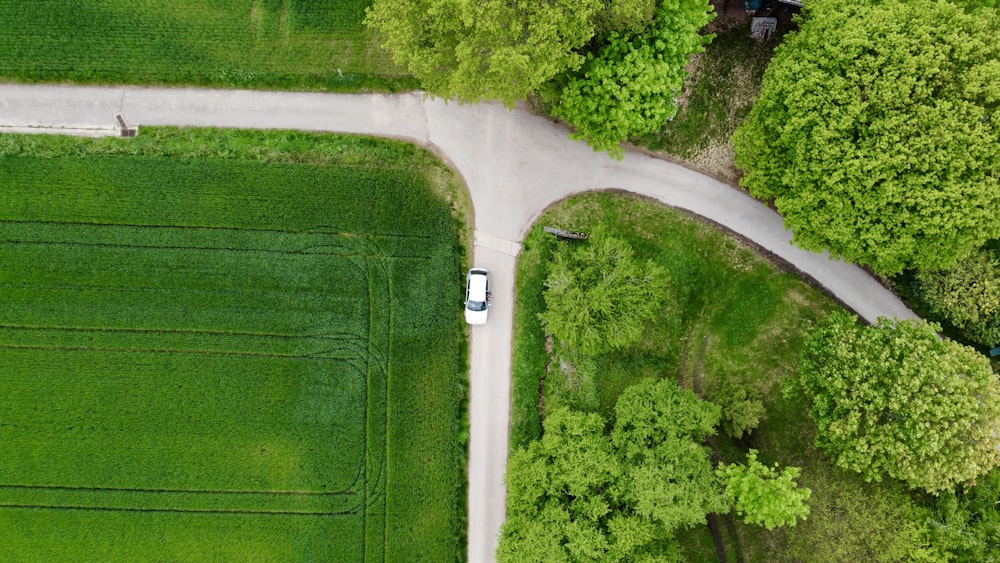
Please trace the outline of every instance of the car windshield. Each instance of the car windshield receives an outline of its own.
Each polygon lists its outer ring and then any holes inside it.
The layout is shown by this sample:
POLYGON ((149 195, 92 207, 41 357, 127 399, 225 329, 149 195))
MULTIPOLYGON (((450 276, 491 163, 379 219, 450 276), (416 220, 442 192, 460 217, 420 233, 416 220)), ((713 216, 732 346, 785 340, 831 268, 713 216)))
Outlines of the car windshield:
POLYGON ((482 311, 487 309, 487 303, 483 301, 468 301, 467 308, 472 311, 482 311))

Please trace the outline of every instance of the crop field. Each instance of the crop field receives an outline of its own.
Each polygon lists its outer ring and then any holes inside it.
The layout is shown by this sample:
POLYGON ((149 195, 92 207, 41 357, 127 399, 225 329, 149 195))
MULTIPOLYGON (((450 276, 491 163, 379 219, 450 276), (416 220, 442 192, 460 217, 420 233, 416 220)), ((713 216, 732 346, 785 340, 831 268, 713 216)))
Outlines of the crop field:
POLYGON ((370 0, 131 0, 0 0, 0 77, 23 81, 65 81, 115 83, 147 83, 342 90, 412 87, 404 73, 378 47, 372 34, 363 27, 364 12, 370 0))
MULTIPOLYGON (((463 344, 460 317, 461 270, 457 224, 448 205, 429 191, 425 173, 405 149, 383 165, 262 162, 232 158, 166 158, 152 154, 115 154, 117 140, 7 140, 0 144, 0 457, 0 548, 6 560, 128 560, 341 561, 454 560, 463 549, 463 344)), ((178 145, 202 146, 211 133, 166 133, 178 145)), ((382 152, 395 150, 390 142, 373 141, 382 152)))

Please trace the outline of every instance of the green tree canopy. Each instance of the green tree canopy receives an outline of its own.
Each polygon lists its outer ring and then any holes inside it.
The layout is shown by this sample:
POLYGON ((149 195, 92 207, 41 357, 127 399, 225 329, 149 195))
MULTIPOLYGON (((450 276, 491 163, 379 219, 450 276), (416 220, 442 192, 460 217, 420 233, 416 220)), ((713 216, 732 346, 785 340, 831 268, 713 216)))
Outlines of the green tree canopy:
POLYGON ((734 135, 737 163, 745 172, 742 182, 755 197, 772 198, 799 246, 812 250, 825 250, 890 275, 907 268, 927 269, 948 267, 986 240, 1000 236, 1000 110, 1000 20, 994 10, 981 10, 971 15, 946 2, 931 0, 884 0, 865 2, 826 0, 807 3, 800 31, 785 38, 765 73, 761 94, 751 113, 734 135))
MULTIPOLYGON (((544 82, 564 70, 580 67, 584 59, 577 51, 595 34, 595 17, 608 9, 600 0, 375 0, 367 12, 366 23, 382 36, 383 45, 398 63, 419 79, 425 91, 441 97, 466 102, 495 99, 510 107, 544 82)), ((617 17, 613 10, 608 17, 617 17)))
POLYGON ((605 421, 598 415, 558 409, 545 418, 543 438, 512 454, 507 469, 508 513, 497 554, 499 562, 542 561, 659 561, 678 558, 673 533, 680 528, 702 523, 709 512, 725 512, 728 508, 706 448, 699 443, 718 420, 718 407, 698 400, 690 391, 680 391, 674 382, 648 380, 627 389, 616 404, 616 421, 610 436, 605 432, 605 421))
POLYGON ((721 464, 716 471, 725 484, 727 495, 733 508, 747 523, 761 525, 770 530, 779 526, 794 526, 797 519, 805 519, 810 512, 806 502, 812 494, 808 488, 800 488, 795 481, 801 471, 796 467, 786 467, 779 473, 775 467, 768 467, 757 460, 757 450, 750 449, 746 464, 721 464))
POLYGON ((1000 464, 1000 384, 987 359, 972 349, 939 337, 936 326, 923 321, 893 321, 881 318, 874 327, 859 326, 854 316, 842 312, 829 315, 812 331, 804 345, 800 362, 800 383, 812 401, 810 414, 817 426, 816 445, 834 458, 840 467, 858 472, 867 480, 880 480, 886 475, 904 482, 910 487, 934 493, 973 479, 1000 464))
POLYGON ((637 342, 642 336, 645 323, 664 310, 669 296, 668 275, 665 269, 649 260, 644 263, 635 259, 633 250, 625 240, 605 235, 603 229, 598 229, 587 243, 566 247, 563 251, 556 253, 547 279, 544 295, 546 310, 539 315, 546 331, 571 348, 587 355, 594 355, 608 350, 619 349, 637 342))
POLYGON ((561 92, 561 99, 551 113, 565 121, 575 129, 570 137, 584 140, 594 148, 620 158, 623 152, 619 144, 632 136, 654 133, 678 112, 676 101, 686 76, 685 69, 692 54, 702 52, 712 36, 697 33, 714 15, 707 0, 666 0, 661 2, 650 30, 610 32, 596 53, 588 54, 584 67, 572 76, 561 92))
POLYGON ((766 417, 766 410, 760 398, 760 393, 755 387, 732 378, 725 378, 719 385, 711 390, 708 395, 709 400, 720 407, 722 412, 721 425, 726 434, 736 439, 741 439, 743 435, 751 433, 766 417))
POLYGON ((982 563, 1000 563, 1000 499, 1000 470, 995 470, 978 479, 974 486, 961 489, 952 494, 942 494, 933 505, 932 530, 937 544, 948 550, 956 561, 974 561, 982 563))
POLYGON ((957 327, 972 341, 989 346, 1000 344, 1000 262, 993 251, 978 248, 949 269, 943 270, 920 271, 916 275, 920 295, 933 312, 957 327))

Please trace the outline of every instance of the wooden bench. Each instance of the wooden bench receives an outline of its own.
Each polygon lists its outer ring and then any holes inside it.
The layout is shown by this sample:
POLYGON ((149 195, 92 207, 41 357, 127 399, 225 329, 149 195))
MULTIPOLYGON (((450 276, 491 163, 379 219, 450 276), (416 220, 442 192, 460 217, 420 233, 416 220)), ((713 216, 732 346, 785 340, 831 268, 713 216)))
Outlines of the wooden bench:
POLYGON ((542 230, 547 233, 552 234, 561 239, 566 240, 585 240, 590 236, 586 233, 566 230, 545 226, 542 230))

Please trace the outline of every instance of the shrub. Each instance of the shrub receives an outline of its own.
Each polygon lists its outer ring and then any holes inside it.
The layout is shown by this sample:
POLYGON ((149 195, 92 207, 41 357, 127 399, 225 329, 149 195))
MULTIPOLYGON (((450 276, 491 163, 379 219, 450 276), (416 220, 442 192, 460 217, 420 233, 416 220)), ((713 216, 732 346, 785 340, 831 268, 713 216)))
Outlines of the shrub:
POLYGON ((603 229, 598 228, 590 242, 555 254, 546 283, 545 298, 546 311, 539 316, 547 332, 574 351, 587 355, 593 355, 626 347, 641 340, 645 323, 664 310, 668 296, 668 275, 665 269, 650 260, 642 263, 635 259, 633 250, 625 240, 605 235, 603 229))
POLYGON ((739 439, 754 430, 764 419, 766 415, 765 407, 760 399, 760 393, 756 388, 743 384, 735 379, 726 379, 720 386, 709 393, 708 399, 722 409, 722 418, 721 422, 723 430, 734 439, 739 439))
POLYGON ((960 261, 955 267, 944 270, 920 271, 916 276, 921 297, 934 313, 962 331, 968 340, 991 347, 1000 341, 1000 261, 993 252, 985 249, 978 249, 960 261))

